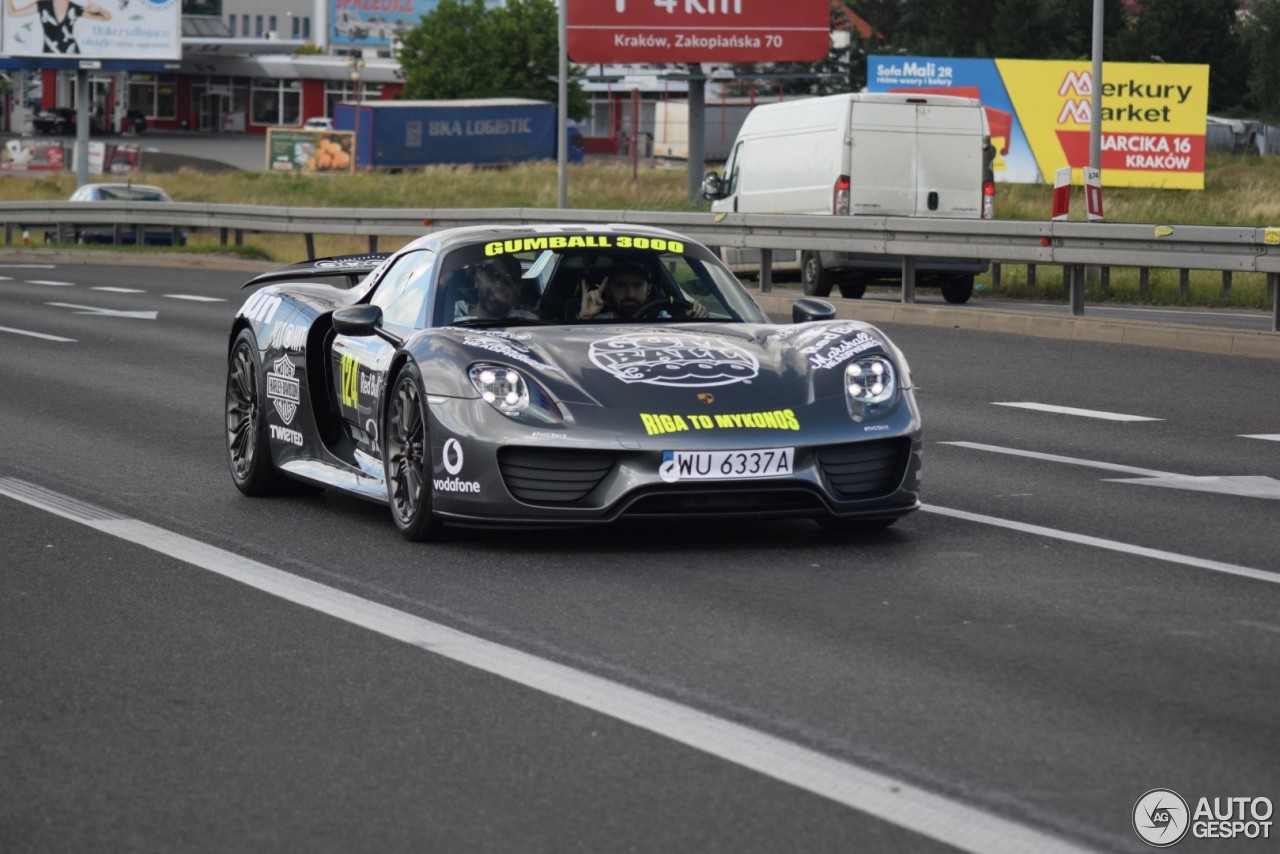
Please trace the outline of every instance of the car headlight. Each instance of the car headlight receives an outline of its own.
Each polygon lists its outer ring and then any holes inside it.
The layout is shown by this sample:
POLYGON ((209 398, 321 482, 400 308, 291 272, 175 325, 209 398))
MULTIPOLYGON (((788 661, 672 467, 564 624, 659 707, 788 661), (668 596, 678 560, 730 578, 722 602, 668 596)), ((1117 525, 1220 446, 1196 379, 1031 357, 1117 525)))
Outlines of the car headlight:
POLYGON ((505 415, 520 420, 527 418, 546 423, 559 424, 565 420, 565 416, 550 394, 537 383, 512 367, 489 364, 475 364, 469 370, 469 378, 483 400, 505 415))
POLYGON ((886 413, 896 401, 898 388, 897 377, 893 363, 885 357, 873 356, 854 360, 846 367, 844 381, 845 392, 851 416, 857 421, 886 413))

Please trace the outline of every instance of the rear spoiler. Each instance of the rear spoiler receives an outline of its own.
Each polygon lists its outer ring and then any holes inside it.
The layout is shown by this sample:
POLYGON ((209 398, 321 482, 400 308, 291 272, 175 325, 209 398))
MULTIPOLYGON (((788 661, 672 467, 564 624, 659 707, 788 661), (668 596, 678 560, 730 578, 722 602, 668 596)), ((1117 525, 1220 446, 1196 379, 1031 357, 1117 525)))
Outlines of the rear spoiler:
POLYGON ((325 278, 347 277, 347 288, 353 287, 365 276, 377 268, 391 253, 370 253, 366 254, 338 256, 311 260, 258 275, 240 287, 245 288, 275 282, 325 278))

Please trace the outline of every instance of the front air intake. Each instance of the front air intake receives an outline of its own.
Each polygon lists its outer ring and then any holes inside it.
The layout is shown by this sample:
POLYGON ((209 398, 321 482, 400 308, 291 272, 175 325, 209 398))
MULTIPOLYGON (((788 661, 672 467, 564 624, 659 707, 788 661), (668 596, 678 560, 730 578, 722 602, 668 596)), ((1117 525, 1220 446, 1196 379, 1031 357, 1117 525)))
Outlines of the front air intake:
POLYGON ((873 441, 823 448, 818 451, 819 466, 832 494, 843 500, 855 500, 887 496, 893 492, 902 480, 911 453, 910 438, 899 438, 873 441))
POLYGON ((609 452, 541 449, 533 448, 505 447, 498 450, 498 462, 501 475, 508 490, 515 499, 529 504, 563 506, 579 503, 596 487, 611 470, 615 462, 615 455, 609 452))

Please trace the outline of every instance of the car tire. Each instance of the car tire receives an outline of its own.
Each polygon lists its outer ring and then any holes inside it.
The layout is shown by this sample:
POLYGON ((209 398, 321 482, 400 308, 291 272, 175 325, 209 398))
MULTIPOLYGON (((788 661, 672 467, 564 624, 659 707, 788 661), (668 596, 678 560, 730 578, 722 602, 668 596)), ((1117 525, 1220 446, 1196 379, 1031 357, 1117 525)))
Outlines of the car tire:
POLYGON ((941 291, 945 301, 952 304, 962 304, 968 302, 973 292, 974 286, 974 277, 970 275, 959 275, 942 279, 941 291))
POLYGON ((392 516, 397 528, 406 539, 416 542, 428 541, 441 538, 442 526, 433 513, 432 502, 430 443, 426 397, 420 371, 414 363, 408 362, 397 375, 389 390, 387 408, 383 431, 383 452, 385 479, 392 516))
POLYGON ((255 337, 249 328, 241 331, 234 341, 228 362, 224 412, 227 435, 228 460, 234 484, 243 494, 255 497, 276 494, 284 490, 290 482, 275 469, 271 457, 265 414, 265 378, 255 337))
POLYGON ((839 287, 842 297, 849 299, 861 299, 864 295, 866 291, 867 285, 865 281, 853 280, 844 280, 839 283, 839 287))
POLYGON ((834 278, 831 272, 823 268, 819 253, 815 251, 802 251, 801 256, 801 268, 802 286, 805 294, 809 296, 824 297, 830 294, 834 282, 834 278))

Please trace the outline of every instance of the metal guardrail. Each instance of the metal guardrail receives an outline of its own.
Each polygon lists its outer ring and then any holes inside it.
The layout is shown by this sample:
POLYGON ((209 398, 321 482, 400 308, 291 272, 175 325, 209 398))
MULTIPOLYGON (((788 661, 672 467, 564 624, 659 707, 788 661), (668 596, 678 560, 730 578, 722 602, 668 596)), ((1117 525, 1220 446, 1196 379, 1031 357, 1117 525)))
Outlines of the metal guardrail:
POLYGON ((771 280, 769 262, 773 250, 826 250, 890 255, 902 258, 903 302, 914 302, 914 261, 921 257, 977 258, 997 264, 1058 265, 1071 271, 1071 312, 1084 313, 1083 267, 1200 270, 1266 274, 1272 301, 1272 331, 1280 331, 1280 228, 883 217, 824 217, 820 216, 540 209, 529 208, 473 209, 312 208, 184 203, 161 204, 141 202, 53 203, 0 202, 0 222, 4 223, 6 245, 12 245, 16 233, 35 227, 56 231, 61 226, 159 227, 220 230, 224 245, 232 234, 239 245, 245 232, 295 234, 306 236, 308 253, 314 258, 314 234, 368 236, 370 251, 376 251, 379 236, 409 237, 444 227, 491 224, 618 223, 668 227, 707 245, 764 250, 761 288, 768 291, 771 280))

